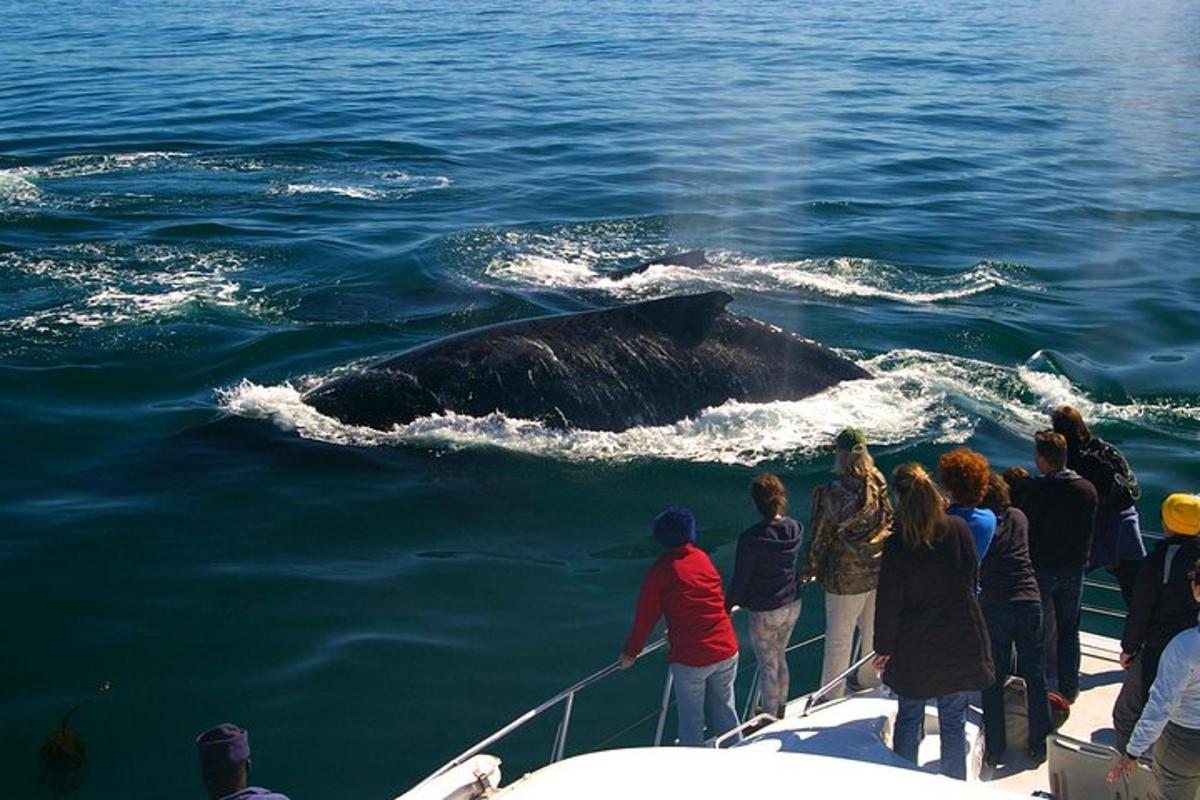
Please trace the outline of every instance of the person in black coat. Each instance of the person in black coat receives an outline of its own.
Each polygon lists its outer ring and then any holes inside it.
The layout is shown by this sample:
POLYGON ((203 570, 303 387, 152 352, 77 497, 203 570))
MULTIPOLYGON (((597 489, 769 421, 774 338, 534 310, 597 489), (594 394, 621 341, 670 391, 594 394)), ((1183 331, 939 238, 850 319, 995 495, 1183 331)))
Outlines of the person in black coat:
POLYGON ((979 571, 974 539, 964 520, 945 514, 945 500, 920 464, 904 464, 895 470, 892 481, 896 496, 896 534, 888 539, 883 552, 875 616, 876 668, 882 672, 882 679, 900 698, 893 736, 893 748, 898 755, 916 763, 927 699, 937 699, 941 745, 940 771, 951 778, 966 779, 965 715, 970 692, 988 687, 994 680, 994 667, 985 623, 976 593, 979 571))
POLYGON ((1029 548, 1043 607, 1043 615, 1047 628, 1052 615, 1057 631, 1055 640, 1046 644, 1047 675, 1053 664, 1059 692, 1069 702, 1074 702, 1079 692, 1079 674, 1080 658, 1079 629, 1084 575, 1089 558, 1094 520, 1098 501, 1096 492, 1091 483, 1066 466, 1068 453, 1066 440, 1062 435, 1051 431, 1041 431, 1035 435, 1035 462, 1041 475, 1030 484, 1023 507, 1029 522, 1029 548))
POLYGON ((1189 574, 1200 558, 1200 495, 1176 493, 1169 496, 1162 504, 1162 527, 1166 536, 1144 562, 1135 584, 1133 597, 1123 629, 1121 665, 1128 671, 1113 709, 1114 728, 1117 733, 1117 749, 1124 751, 1147 701, 1163 651, 1177 634, 1194 626, 1197 620, 1197 605, 1191 589, 1189 574))
POLYGON ((1028 548, 1028 520, 1020 509, 1010 505, 1009 485, 1004 478, 992 471, 982 505, 995 513, 998 520, 996 532, 981 565, 981 603, 991 642, 996 675, 994 684, 983 691, 982 698, 986 742, 985 761, 993 767, 1003 763, 1008 745, 1005 728, 1004 687, 1010 670, 1014 645, 1017 658, 1016 672, 1025 682, 1028 722, 1028 752, 1032 761, 1038 765, 1046 760, 1046 738, 1052 730, 1045 675, 1042 609, 1040 596, 1028 548))

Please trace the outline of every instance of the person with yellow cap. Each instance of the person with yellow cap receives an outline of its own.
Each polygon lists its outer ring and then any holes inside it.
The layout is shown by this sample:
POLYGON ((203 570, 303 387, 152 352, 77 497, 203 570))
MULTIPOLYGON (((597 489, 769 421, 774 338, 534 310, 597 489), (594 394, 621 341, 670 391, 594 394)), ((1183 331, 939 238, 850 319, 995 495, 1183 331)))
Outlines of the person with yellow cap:
POLYGON ((1145 705, 1165 647, 1177 634, 1196 625, 1198 607, 1188 575, 1200 559, 1200 495, 1177 493, 1166 497, 1161 509, 1165 537, 1152 554, 1145 559, 1134 585, 1133 600, 1128 610, 1122 638, 1121 664, 1127 670, 1124 682, 1113 709, 1113 720, 1120 750, 1128 743, 1145 705))

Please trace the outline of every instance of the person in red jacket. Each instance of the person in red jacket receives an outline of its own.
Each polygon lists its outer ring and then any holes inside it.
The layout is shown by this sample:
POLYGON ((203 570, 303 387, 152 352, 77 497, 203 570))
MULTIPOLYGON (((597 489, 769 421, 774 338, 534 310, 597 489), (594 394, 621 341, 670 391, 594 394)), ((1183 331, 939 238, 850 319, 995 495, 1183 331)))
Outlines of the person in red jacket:
POLYGON ((674 507, 664 510, 653 522, 653 537, 667 549, 648 570, 641 587, 632 627, 619 656, 621 668, 632 666, 660 618, 667 618, 668 658, 676 698, 679 745, 704 746, 705 711, 707 707, 710 737, 717 737, 738 726, 734 690, 738 658, 738 645, 732 623, 726 610, 721 578, 708 556, 695 545, 695 520, 688 508, 674 507))

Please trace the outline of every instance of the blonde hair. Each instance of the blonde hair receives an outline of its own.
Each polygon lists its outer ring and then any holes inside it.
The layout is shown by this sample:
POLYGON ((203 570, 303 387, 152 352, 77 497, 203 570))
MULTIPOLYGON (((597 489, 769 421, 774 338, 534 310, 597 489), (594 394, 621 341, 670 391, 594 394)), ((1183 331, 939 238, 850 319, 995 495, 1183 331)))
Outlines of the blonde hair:
POLYGON ((893 473, 893 484, 897 497, 896 518, 900 528, 903 543, 910 550, 932 546, 938 534, 939 524, 945 517, 946 501, 923 467, 916 463, 906 463, 897 467, 893 473))
POLYGON ((864 443, 858 443, 848 450, 840 449, 836 450, 833 473, 840 476, 852 476, 865 479, 875 468, 873 459, 864 443))

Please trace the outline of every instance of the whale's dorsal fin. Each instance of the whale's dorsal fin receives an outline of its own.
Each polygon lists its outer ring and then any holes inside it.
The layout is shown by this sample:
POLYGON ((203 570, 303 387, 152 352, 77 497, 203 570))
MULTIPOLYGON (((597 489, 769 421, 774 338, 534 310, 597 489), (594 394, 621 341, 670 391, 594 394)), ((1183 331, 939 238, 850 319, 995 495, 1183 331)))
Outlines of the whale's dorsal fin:
POLYGON ((728 293, 716 291, 700 294, 668 297, 644 302, 632 306, 627 309, 635 319, 690 346, 700 343, 707 335, 716 319, 733 299, 728 293))

